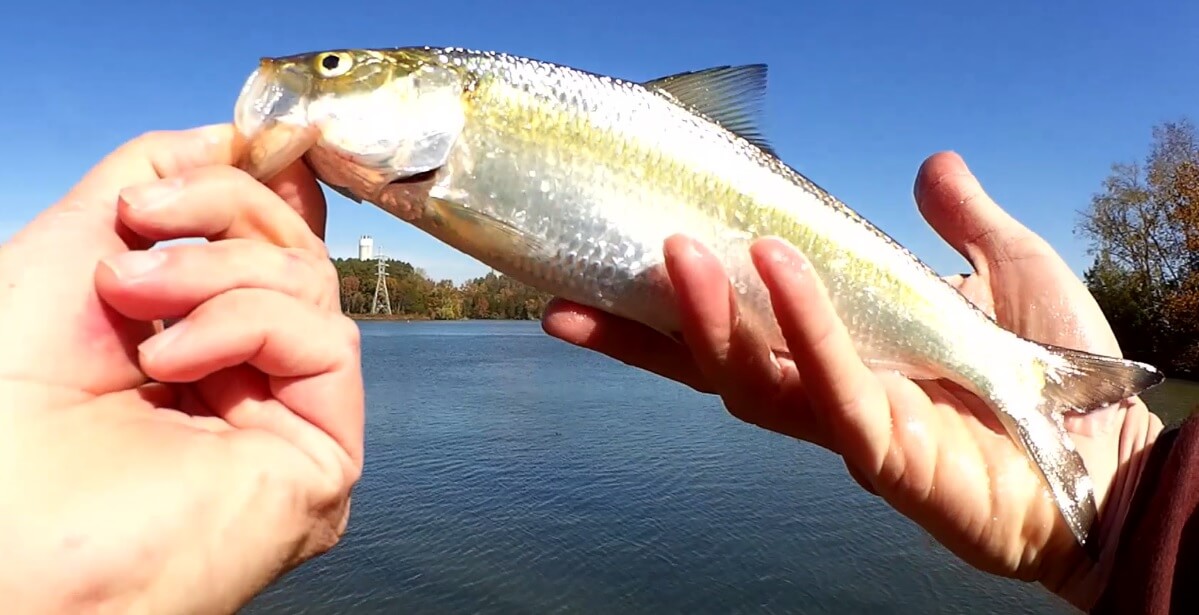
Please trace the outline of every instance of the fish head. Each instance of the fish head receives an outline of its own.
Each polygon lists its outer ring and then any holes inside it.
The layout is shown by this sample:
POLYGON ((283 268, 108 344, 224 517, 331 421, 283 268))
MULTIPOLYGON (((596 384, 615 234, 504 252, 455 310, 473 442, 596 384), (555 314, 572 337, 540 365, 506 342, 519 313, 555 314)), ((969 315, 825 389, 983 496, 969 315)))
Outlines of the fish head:
POLYGON ((360 198, 369 198, 391 182, 434 170, 445 164, 465 123, 464 95, 468 79, 465 70, 449 61, 436 50, 423 47, 386 50, 335 50, 264 59, 246 81, 235 105, 234 123, 245 144, 240 167, 263 182, 298 158, 305 155, 319 178, 360 198))

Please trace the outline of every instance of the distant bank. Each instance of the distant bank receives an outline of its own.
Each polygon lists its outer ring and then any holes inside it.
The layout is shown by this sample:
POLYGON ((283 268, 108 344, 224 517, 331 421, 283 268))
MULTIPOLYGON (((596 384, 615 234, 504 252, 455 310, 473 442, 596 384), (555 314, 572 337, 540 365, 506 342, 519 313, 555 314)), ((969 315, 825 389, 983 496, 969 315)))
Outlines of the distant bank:
POLYGON ((345 315, 354 320, 367 321, 428 321, 433 319, 423 314, 372 314, 346 313, 345 315))
POLYGON ((537 319, 503 318, 471 318, 437 319, 431 317, 426 314, 372 314, 346 313, 345 315, 353 320, 366 321, 393 321, 410 322, 427 321, 450 322, 505 322, 532 321, 537 319))

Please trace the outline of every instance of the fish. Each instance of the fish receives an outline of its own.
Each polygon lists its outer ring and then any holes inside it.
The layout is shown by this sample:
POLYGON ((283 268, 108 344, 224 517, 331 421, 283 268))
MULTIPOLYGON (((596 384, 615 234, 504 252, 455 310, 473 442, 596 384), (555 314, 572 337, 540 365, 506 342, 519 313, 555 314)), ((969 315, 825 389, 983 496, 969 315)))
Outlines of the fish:
POLYGON ((799 248, 823 282, 863 361, 914 379, 945 379, 983 399, 1029 461, 1077 542, 1084 547, 1096 514, 1093 480, 1062 422, 1066 413, 1084 413, 1122 401, 1160 383, 1165 376, 1153 365, 1035 342, 1005 329, 907 249, 846 204, 783 161, 761 128, 761 105, 768 85, 766 64, 717 65, 638 82, 502 52, 449 47, 334 49, 262 58, 244 82, 233 109, 233 121, 247 151, 238 166, 263 182, 301 157, 321 183, 356 203, 369 203, 493 269, 552 295, 643 324, 680 341, 682 328, 664 263, 664 241, 677 233, 698 240, 723 261, 742 317, 780 357, 789 355, 766 289, 749 256, 749 246, 758 237, 777 236, 799 248))

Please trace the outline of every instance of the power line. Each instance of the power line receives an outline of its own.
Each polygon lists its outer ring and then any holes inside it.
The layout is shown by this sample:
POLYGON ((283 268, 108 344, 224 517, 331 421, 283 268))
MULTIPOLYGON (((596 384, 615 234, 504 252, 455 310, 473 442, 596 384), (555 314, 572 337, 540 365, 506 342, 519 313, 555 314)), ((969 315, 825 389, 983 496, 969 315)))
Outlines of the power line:
POLYGON ((387 285, 388 271, 387 272, 388 262, 380 246, 376 259, 377 265, 377 276, 376 287, 373 300, 371 314, 379 314, 381 308, 383 313, 390 315, 392 313, 387 285))

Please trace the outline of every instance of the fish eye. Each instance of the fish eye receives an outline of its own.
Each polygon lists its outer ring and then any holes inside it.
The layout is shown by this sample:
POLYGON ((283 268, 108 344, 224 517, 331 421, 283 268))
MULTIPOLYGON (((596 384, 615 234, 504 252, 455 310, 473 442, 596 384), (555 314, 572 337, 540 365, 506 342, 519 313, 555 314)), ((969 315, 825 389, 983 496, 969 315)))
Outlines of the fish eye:
POLYGON ((327 78, 334 78, 342 75, 349 71, 353 65, 353 58, 346 53, 338 52, 327 52, 317 57, 316 62, 316 69, 321 76, 327 78))

